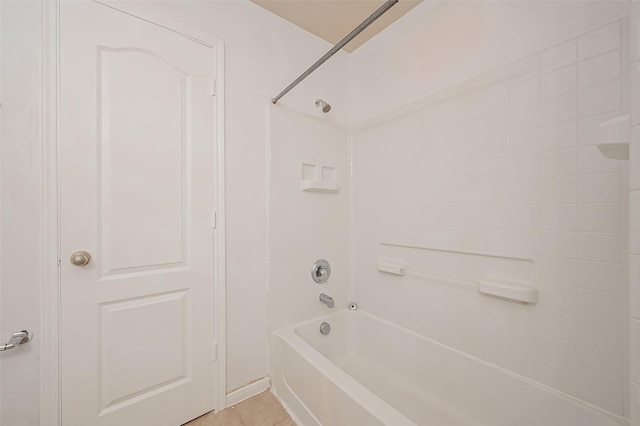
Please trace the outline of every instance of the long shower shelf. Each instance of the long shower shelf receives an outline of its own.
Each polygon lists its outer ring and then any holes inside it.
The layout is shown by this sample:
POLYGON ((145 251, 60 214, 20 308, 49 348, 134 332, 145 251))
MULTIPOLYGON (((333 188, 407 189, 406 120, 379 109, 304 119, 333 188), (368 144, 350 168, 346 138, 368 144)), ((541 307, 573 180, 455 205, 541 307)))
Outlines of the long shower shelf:
POLYGON ((435 283, 451 286, 462 290, 473 291, 477 291, 482 294, 498 297, 502 299, 519 302, 525 304, 535 304, 538 300, 538 289, 531 284, 515 280, 495 277, 490 277, 474 282, 435 275, 412 269, 410 265, 406 262, 383 260, 379 260, 377 264, 378 271, 393 275, 403 276, 408 273, 412 275, 421 277, 435 283))

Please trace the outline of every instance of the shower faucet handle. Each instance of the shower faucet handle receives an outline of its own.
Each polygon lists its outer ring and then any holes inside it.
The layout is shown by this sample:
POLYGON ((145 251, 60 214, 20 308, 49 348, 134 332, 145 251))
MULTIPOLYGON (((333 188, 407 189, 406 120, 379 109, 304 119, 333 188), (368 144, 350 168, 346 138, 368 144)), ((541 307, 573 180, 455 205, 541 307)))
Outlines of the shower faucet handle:
POLYGON ((315 282, 320 284, 325 283, 329 279, 331 272, 331 267, 328 261, 324 259, 319 259, 312 265, 311 274, 312 278, 315 282))

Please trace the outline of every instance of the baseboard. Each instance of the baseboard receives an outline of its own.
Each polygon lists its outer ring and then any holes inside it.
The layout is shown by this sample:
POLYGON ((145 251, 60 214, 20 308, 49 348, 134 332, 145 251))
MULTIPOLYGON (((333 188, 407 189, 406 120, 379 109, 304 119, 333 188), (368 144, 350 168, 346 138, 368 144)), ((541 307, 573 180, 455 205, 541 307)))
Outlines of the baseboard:
POLYGON ((249 384, 230 393, 226 395, 226 407, 237 404, 266 390, 270 388, 270 381, 268 377, 265 377, 249 384))

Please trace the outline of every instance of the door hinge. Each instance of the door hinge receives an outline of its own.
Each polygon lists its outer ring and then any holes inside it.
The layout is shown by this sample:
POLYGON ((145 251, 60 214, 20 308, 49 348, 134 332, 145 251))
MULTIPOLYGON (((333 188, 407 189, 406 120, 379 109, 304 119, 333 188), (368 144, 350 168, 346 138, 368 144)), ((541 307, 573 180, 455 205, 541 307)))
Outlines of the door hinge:
POLYGON ((211 96, 216 96, 216 81, 214 78, 211 82, 211 96))
POLYGON ((58 254, 57 259, 57 265, 60 266, 61 266, 61 256, 62 255, 58 254))
POLYGON ((215 229, 217 225, 217 212, 216 210, 212 210, 211 213, 211 225, 213 229, 215 229))
POLYGON ((218 346, 217 343, 214 343, 213 348, 213 360, 216 361, 217 361, 218 358, 217 351, 218 346))

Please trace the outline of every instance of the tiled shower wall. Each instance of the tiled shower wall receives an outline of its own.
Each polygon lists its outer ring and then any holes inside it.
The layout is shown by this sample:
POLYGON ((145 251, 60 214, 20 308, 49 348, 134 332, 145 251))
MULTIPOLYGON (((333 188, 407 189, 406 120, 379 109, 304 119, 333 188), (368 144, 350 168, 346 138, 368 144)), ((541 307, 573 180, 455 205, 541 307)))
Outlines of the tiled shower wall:
MULTIPOLYGON (((279 104, 270 107, 270 138, 268 248, 269 264, 269 329, 274 330, 326 314, 333 311, 317 299, 322 291, 334 298, 336 310, 348 305, 349 275, 348 216, 349 208, 348 135, 346 129, 333 121, 330 115, 313 116, 279 104), (317 173, 316 179, 333 180, 337 183, 337 192, 309 192, 300 190, 303 177, 303 163, 310 174, 317 173), (311 265, 320 258, 328 260, 333 270, 327 283, 317 284, 311 279, 311 265), (323 176, 323 167, 330 172, 330 176, 323 176)), ((339 109, 343 105, 334 105, 339 109)), ((313 176, 304 176, 307 180, 313 176)))
POLYGON ((630 355, 631 365, 630 396, 631 426, 640 426, 640 1, 633 1, 630 25, 630 53, 629 57, 631 88, 631 129, 630 152, 630 190, 629 249, 630 255, 629 259, 630 319, 630 355))
MULTIPOLYGON (((384 117, 356 131, 353 138, 354 258, 354 285, 351 296, 363 309, 619 415, 625 415, 626 380, 623 338, 626 328, 626 251, 628 174, 627 163, 603 158, 595 147, 598 124, 627 112, 627 20, 620 20, 568 40, 449 91, 393 116, 384 117), (539 290, 539 303, 524 305, 486 296, 464 288, 447 285, 447 278, 457 278, 456 263, 462 257, 509 258, 532 263, 532 281, 539 290), (437 252, 452 274, 433 281, 428 274, 444 275, 424 263, 409 266, 420 273, 395 276, 376 271, 376 261, 386 255, 384 243, 397 244, 393 257, 419 259, 415 252, 437 252)), ((497 261, 495 268, 482 270, 484 276, 502 276, 510 272, 497 261)))

